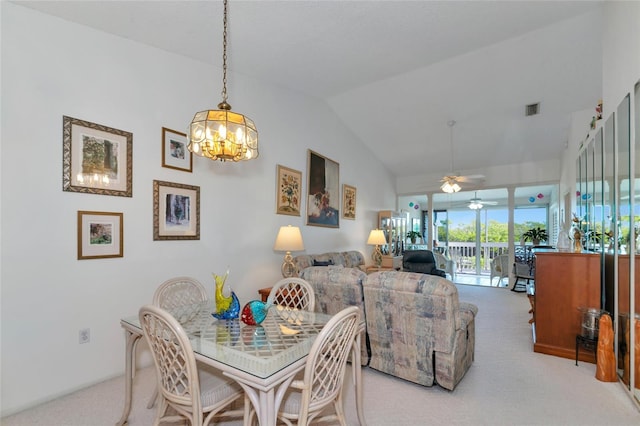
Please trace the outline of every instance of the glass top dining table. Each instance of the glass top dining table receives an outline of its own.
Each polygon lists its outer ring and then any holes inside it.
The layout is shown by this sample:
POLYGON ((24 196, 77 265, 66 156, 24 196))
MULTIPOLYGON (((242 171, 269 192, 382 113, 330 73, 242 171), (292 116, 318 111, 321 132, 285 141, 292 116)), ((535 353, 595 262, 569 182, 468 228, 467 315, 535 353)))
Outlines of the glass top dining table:
MULTIPOLYGON (((275 305, 270 309, 264 321, 259 325, 246 325, 237 319, 219 320, 212 316, 214 305, 210 300, 197 304, 184 306, 171 312, 184 329, 190 341, 197 360, 218 369, 241 385, 254 407, 259 424, 269 426, 276 424, 276 415, 284 393, 296 374, 304 368, 308 354, 317 336, 332 316, 322 313, 303 311, 275 305)), ((138 341, 143 335, 138 316, 124 317, 120 322, 126 333, 125 405, 121 418, 116 425, 126 424, 132 406, 132 384, 135 368, 135 351, 138 341)), ((352 350, 353 371, 358 419, 361 425, 365 424, 362 402, 362 391, 360 361, 360 332, 356 337, 352 350)), ((364 322, 359 331, 364 331, 364 322)))
MULTIPOLYGON (((258 325, 246 325, 238 319, 219 320, 211 315, 216 310, 210 300, 202 303, 180 307, 170 312, 183 327, 189 338, 194 352, 202 357, 206 357, 260 378, 267 378, 307 355, 316 337, 332 315, 291 309, 276 305, 270 309, 264 321, 258 325)), ((139 316, 131 316, 122 320, 135 328, 140 328, 139 316)))

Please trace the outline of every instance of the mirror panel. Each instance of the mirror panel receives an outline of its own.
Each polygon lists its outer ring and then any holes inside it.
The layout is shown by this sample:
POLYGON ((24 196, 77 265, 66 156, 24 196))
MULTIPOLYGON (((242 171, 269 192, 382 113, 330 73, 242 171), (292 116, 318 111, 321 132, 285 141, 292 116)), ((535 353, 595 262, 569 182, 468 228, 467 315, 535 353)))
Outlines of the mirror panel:
POLYGON ((596 240, 594 232, 596 228, 595 205, 595 138, 591 139, 585 150, 586 158, 586 183, 585 181, 586 191, 582 197, 585 203, 584 228, 585 235, 584 238, 584 246, 587 250, 592 251, 596 250, 596 240))
POLYGON ((618 224, 617 229, 618 251, 617 256, 618 276, 618 367, 622 372, 622 379, 626 387, 630 390, 630 329, 631 325, 630 316, 630 281, 629 277, 630 267, 630 259, 629 250, 633 245, 630 240, 632 236, 630 218, 631 206, 630 191, 630 99, 628 94, 618 106, 616 117, 617 121, 616 125, 617 135, 617 169, 618 209, 617 214, 618 224))
MULTIPOLYGON (((634 345, 630 352, 634 360, 635 372, 632 384, 636 400, 640 403, 640 254, 640 247, 638 247, 639 237, 635 234, 635 254, 632 259, 630 267, 630 276, 635 290, 634 305, 634 345)), ((635 140, 633 144, 634 157, 633 172, 632 191, 633 197, 629 197, 633 207, 631 211, 634 234, 640 229, 640 211, 638 204, 640 201, 640 82, 635 84, 634 95, 634 118, 635 140)))
POLYGON ((615 156, 614 124, 616 119, 612 113, 607 119, 604 126, 603 161, 603 183, 602 204, 604 212, 604 224, 605 236, 604 240, 606 244, 603 275, 605 280, 604 309, 612 315, 612 319, 615 319, 615 291, 617 282, 615 272, 615 260, 614 255, 617 247, 615 235, 616 225, 615 207, 616 205, 616 189, 614 172, 615 156))

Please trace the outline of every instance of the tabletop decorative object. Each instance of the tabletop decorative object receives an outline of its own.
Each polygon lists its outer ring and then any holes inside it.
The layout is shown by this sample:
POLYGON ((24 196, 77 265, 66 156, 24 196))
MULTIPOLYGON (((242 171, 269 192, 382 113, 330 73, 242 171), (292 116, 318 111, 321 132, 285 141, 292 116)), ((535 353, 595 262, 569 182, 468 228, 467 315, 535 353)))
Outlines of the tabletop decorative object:
POLYGON ((573 222, 572 230, 573 242, 573 251, 578 253, 582 251, 583 246, 582 245, 582 238, 584 234, 582 229, 582 219, 573 214, 572 222, 573 222))
POLYGON ((252 300, 246 304, 242 310, 241 319, 245 324, 250 325, 257 325, 263 322, 267 315, 269 309, 272 305, 272 303, 259 301, 260 300, 252 300))
POLYGON ((223 288, 229 273, 229 269, 228 268, 224 276, 220 276, 216 274, 213 274, 215 281, 216 288, 215 289, 216 312, 211 315, 218 319, 233 319, 238 318, 240 309, 240 304, 236 295, 232 290, 230 296, 224 296, 223 288))

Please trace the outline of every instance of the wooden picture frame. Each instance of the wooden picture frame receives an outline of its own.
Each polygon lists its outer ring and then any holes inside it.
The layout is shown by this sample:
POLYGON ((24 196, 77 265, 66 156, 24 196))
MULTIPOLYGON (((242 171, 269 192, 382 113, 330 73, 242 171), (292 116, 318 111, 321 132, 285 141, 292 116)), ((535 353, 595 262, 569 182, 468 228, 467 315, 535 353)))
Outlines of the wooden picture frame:
POLYGON ((308 150, 308 175, 306 225, 335 228, 339 228, 340 211, 339 172, 339 163, 311 150, 308 150))
POLYGON ((200 187, 190 185, 154 180, 153 185, 153 240, 200 240, 200 187))
POLYGON ((301 216, 300 210, 302 194, 302 172, 278 164, 276 176, 276 214, 290 215, 295 216, 301 216))
POLYGON ((113 128, 63 115, 63 191, 93 194, 132 197, 132 149, 133 133, 113 128))
POLYGON ((77 260, 123 257, 123 213, 113 212, 83 211, 77 211, 77 260))
POLYGON ((164 127, 162 127, 162 167, 164 167, 187 172, 192 173, 193 165, 193 153, 187 149, 188 144, 187 135, 183 133, 164 127))
POLYGON ((357 191, 355 187, 343 183, 342 188, 342 217, 345 219, 355 220, 356 216, 356 199, 357 191))

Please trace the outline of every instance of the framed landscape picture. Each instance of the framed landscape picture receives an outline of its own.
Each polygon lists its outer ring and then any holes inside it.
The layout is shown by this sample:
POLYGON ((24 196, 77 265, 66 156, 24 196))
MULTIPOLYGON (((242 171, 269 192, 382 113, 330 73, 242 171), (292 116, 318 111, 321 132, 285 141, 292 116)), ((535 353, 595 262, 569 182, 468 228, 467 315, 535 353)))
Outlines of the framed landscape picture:
POLYGON ((340 204, 339 181, 339 164, 311 150, 308 150, 308 175, 307 198, 307 225, 339 228, 340 204))
POLYGON ((186 134, 163 127, 162 130, 162 167, 174 169, 188 172, 192 172, 193 154, 187 149, 188 143, 186 134))
POLYGON ((277 178, 276 213, 287 215, 300 216, 301 195, 302 187, 302 172, 279 165, 277 165, 277 178))
POLYGON ((131 132, 116 129, 63 115, 63 191, 87 193, 92 194, 132 197, 132 144, 133 136, 131 132))
POLYGON ((123 257, 123 213, 88 211, 78 211, 77 216, 77 258, 80 260, 89 259, 106 258, 123 257))
POLYGON ((153 240, 200 240, 200 187, 177 183, 166 182, 153 180, 153 240))
POLYGON ((356 216, 356 188, 347 184, 343 184, 342 211, 342 217, 346 219, 350 219, 354 220, 356 216))

